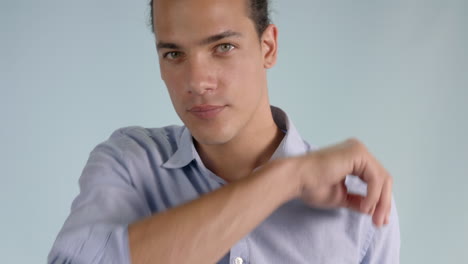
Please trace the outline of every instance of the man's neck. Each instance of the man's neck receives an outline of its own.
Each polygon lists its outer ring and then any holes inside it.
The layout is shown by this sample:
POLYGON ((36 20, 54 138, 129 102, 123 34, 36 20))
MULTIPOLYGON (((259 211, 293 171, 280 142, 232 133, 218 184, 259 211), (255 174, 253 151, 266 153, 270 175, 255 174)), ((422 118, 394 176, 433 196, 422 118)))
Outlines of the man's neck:
POLYGON ((254 129, 241 133, 227 143, 220 145, 203 145, 196 143, 196 146, 204 165, 214 173, 228 182, 237 180, 249 175, 253 170, 267 162, 271 157, 284 137, 284 133, 278 128, 270 114, 267 122, 263 122, 263 126, 258 126, 254 129))

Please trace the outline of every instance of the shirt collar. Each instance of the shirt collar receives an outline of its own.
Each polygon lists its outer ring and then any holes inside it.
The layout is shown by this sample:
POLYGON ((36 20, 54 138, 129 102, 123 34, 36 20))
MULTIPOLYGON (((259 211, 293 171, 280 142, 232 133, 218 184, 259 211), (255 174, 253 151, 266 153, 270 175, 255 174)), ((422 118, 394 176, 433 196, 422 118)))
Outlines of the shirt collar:
POLYGON ((177 140, 177 144, 178 148, 174 153, 162 166, 162 167, 170 169, 181 168, 187 165, 198 155, 193 142, 192 136, 188 128, 184 126, 183 131, 180 136, 177 140))
POLYGON ((282 130, 286 132, 284 137, 277 149, 275 151, 270 159, 271 160, 293 156, 296 156, 304 154, 309 150, 309 145, 302 138, 294 125, 285 112, 279 108, 271 105, 271 109, 274 121, 278 127, 282 130))
MULTIPOLYGON (((278 147, 272 155, 271 160, 304 154, 309 150, 309 146, 301 137, 293 124, 289 119, 286 113, 278 107, 271 106, 271 109, 274 121, 281 130, 285 132, 285 136, 278 147)), ((188 165, 192 161, 199 158, 198 154, 193 143, 192 136, 188 128, 184 126, 182 134, 177 141, 178 148, 174 154, 161 166, 170 169, 181 168, 188 165)))

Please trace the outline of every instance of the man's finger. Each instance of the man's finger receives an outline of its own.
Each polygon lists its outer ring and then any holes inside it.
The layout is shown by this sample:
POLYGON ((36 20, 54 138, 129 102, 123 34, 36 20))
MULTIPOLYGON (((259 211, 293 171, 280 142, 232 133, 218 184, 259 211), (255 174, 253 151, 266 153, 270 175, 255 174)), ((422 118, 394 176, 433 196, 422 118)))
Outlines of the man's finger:
POLYGON ((391 198, 392 182, 391 177, 387 177, 382 188, 382 192, 374 214, 373 217, 374 222, 376 226, 380 226, 384 224, 388 218, 389 213, 391 209, 391 198))
POLYGON ((382 182, 380 179, 381 175, 377 175, 373 174, 371 175, 364 175, 367 176, 363 179, 366 181, 367 185, 367 194, 364 200, 362 201, 361 206, 361 210, 367 214, 371 214, 379 200, 382 190, 382 182))

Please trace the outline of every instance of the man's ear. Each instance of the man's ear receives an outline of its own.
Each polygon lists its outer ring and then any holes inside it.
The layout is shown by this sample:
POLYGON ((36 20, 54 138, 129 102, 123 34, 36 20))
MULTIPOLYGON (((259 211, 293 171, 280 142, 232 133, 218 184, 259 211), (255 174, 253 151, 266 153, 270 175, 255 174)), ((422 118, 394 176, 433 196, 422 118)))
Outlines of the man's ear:
POLYGON ((261 40, 262 51, 264 62, 264 68, 268 69, 273 67, 275 65, 277 58, 277 50, 278 46, 277 39, 278 31, 277 27, 273 24, 270 24, 265 30, 262 35, 261 40))

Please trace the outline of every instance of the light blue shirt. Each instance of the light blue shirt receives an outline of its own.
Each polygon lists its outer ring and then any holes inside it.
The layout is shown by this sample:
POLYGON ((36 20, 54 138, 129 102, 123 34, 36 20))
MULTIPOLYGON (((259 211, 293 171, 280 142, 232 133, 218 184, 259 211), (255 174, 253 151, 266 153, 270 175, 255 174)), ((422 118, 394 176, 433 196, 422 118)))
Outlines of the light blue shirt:
MULTIPOLYGON (((116 130, 107 141, 100 144, 92 151, 79 180, 80 192, 72 203, 70 215, 65 222, 48 256, 48 263, 70 263, 74 264, 107 263, 130 263, 127 228, 130 223, 195 199, 203 194, 224 186, 227 183, 204 166, 194 146, 189 130, 183 126, 168 126, 161 128, 126 127, 116 130)), ((397 212, 393 201, 389 224, 381 228, 375 228, 369 216, 346 209, 321 210, 308 207, 299 200, 293 200, 283 204, 249 234, 237 242, 219 263, 266 264, 296 264, 315 263, 322 264, 369 263, 392 264, 399 263, 400 236, 397 212)), ((273 106, 272 111, 276 125, 287 133, 270 159, 300 155, 315 149, 302 139, 294 126, 283 111, 273 106)), ((351 191, 365 193, 366 185, 353 176, 348 176, 346 182, 351 191)))

